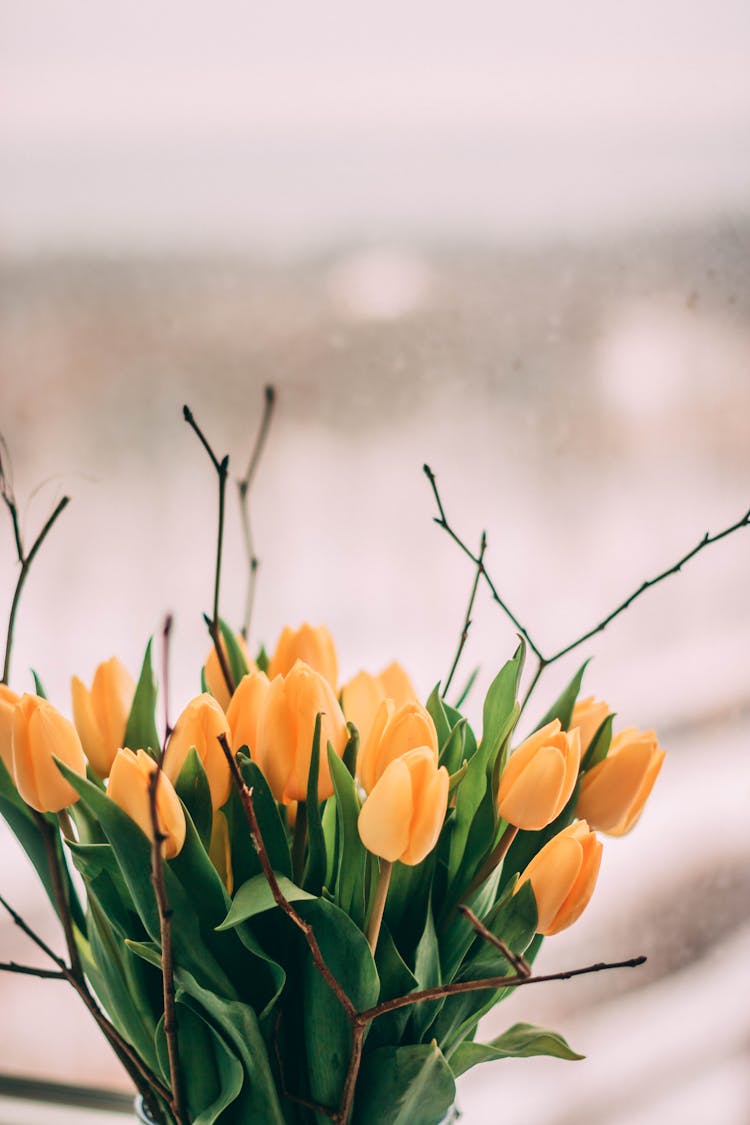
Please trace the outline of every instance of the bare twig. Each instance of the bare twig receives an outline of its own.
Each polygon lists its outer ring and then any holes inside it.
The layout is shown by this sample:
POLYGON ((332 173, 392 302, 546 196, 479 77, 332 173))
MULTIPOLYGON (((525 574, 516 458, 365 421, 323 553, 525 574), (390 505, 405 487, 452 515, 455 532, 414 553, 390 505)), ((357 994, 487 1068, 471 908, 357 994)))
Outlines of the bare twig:
POLYGON ((22 965, 12 961, 10 962, 0 962, 0 971, 31 976, 46 979, 65 981, 67 980, 65 974, 60 971, 40 968, 32 966, 22 965))
POLYGON ((164 1029, 168 1053, 171 1093, 169 1104, 177 1125, 187 1125, 187 1119, 184 1113, 177 1037, 178 1033, 176 1014, 172 942, 172 912, 168 901, 163 870, 162 844, 166 838, 159 825, 157 806, 157 789, 161 775, 163 752, 151 773, 149 781, 149 804, 153 836, 151 855, 151 877, 159 916, 163 991, 164 1017, 164 1029))
POLYGON ((275 388, 268 384, 264 389, 264 410, 245 474, 237 483, 245 544, 248 562, 248 586, 246 598, 245 612, 241 634, 244 640, 248 639, 259 561, 255 549, 251 526, 249 510, 249 492, 263 451, 270 427, 276 398, 275 388))
POLYGON ((483 562, 487 544, 486 532, 482 531, 479 552, 477 558, 477 566, 463 625, 453 662, 441 693, 442 698, 445 699, 458 665, 467 640, 472 621, 471 616, 480 578, 483 572, 483 562))
POLYGON ((210 458, 219 478, 219 507, 216 560, 212 615, 208 625, 210 635, 214 645, 223 677, 230 695, 234 692, 235 686, 228 662, 221 636, 219 613, 219 599, 223 542, 226 485, 228 474, 229 458, 227 454, 220 462, 188 407, 183 405, 183 415, 185 420, 193 429, 210 458))
POLYGON ((509 963, 515 970, 517 975, 527 977, 531 975, 532 970, 530 965, 522 955, 515 954, 503 940, 495 935, 485 926, 468 906, 461 904, 458 909, 467 919, 480 936, 498 949, 509 963))

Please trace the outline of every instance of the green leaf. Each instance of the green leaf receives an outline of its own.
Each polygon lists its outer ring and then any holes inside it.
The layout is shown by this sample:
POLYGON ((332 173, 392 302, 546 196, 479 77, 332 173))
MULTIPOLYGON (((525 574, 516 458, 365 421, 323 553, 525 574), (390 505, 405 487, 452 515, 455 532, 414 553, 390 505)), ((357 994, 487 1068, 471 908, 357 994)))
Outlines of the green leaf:
POLYGON ((577 671, 570 682, 551 706, 538 724, 535 730, 540 729, 555 719, 559 719, 563 730, 567 730, 570 725, 575 704, 579 694, 584 673, 589 662, 587 659, 577 671))
POLYGON ((32 675, 34 682, 36 695, 43 699, 47 699, 47 696, 41 680, 35 669, 31 669, 32 675))
MULTIPOLYGON (((442 985, 442 978, 439 946, 431 907, 428 907, 424 930, 416 949, 414 973, 419 990, 442 985)), ((424 1002, 414 1006, 410 1011, 415 1038, 419 1041, 434 1018, 436 1011, 436 1006, 438 1002, 424 1002)))
POLYGON ((224 641, 230 673, 234 684, 238 685, 240 681, 249 671, 247 660, 239 644, 236 634, 224 620, 220 619, 219 624, 221 634, 224 641))
POLYGON ((444 703, 440 695, 440 684, 438 683, 434 688, 427 701, 426 708, 434 722, 437 734, 438 746, 442 747, 447 742, 454 724, 449 721, 444 703))
POLYGON ((146 649, 139 679, 126 728, 123 745, 133 750, 143 749, 149 752, 155 757, 160 747, 160 740, 155 721, 155 713, 157 697, 157 690, 152 667, 152 639, 149 639, 146 649))
POLYGON ((444 766, 452 776, 460 769, 462 762, 466 759, 465 746, 467 720, 462 718, 453 727, 439 755, 439 765, 444 766))
POLYGON ((261 671, 267 674, 270 663, 270 659, 264 645, 261 645, 255 660, 256 665, 259 671, 261 671))
POLYGON ((358 728, 352 723, 348 721, 347 726, 349 737, 345 747, 342 759, 352 778, 356 778, 356 768, 360 744, 360 738, 358 728))
POLYGON ((329 768, 333 783, 337 814, 338 836, 338 869, 335 874, 334 895, 336 904, 361 927, 364 922, 364 877, 366 865, 366 850, 360 839, 358 828, 360 805, 355 783, 344 764, 329 744, 328 751, 329 768))
POLYGON ((425 1045, 380 1048, 365 1056, 359 1078, 353 1120, 355 1125, 417 1125, 438 1125, 453 1104, 455 1097, 455 1084, 451 1070, 435 1041, 425 1045))
POLYGON ((195 747, 191 747, 182 766, 175 787, 177 793, 190 814, 204 848, 209 849, 213 819, 211 796, 207 777, 203 765, 195 747))
POLYGON ((304 881, 305 887, 316 895, 320 894, 325 879, 326 869, 326 854, 318 795, 321 729, 321 715, 317 714, 315 723, 308 780, 306 805, 308 838, 308 855, 304 881))
MULTIPOLYGON (((379 1003, 405 995, 418 987, 417 979, 403 960, 384 921, 381 928, 375 956, 375 961, 380 983, 379 1003)), ((402 1007, 386 1014, 371 1023, 367 1039, 368 1051, 380 1046, 396 1045, 399 1041, 412 1012, 409 1007, 402 1007)))
POLYGON ((526 647, 522 639, 512 659, 505 664, 491 684, 484 702, 483 713, 483 731, 479 749, 489 768, 509 736, 508 725, 516 703, 519 683, 524 665, 526 647))
POLYGON ((517 1023, 507 1031, 487 1044, 463 1042, 450 1057, 450 1064, 453 1075, 457 1077, 479 1063, 512 1057, 516 1058, 543 1055, 571 1061, 581 1060, 585 1057, 573 1051, 561 1035, 527 1023, 517 1023))
POLYGON ((596 732, 584 755, 581 766, 581 772, 591 769, 606 758, 611 744, 614 715, 608 715, 596 732))
MULTIPOLYGON (((220 931, 230 929, 255 916, 277 906, 270 887, 264 874, 260 873, 241 885, 235 895, 230 909, 226 917, 216 928, 220 931)), ((316 896, 295 885, 283 875, 277 875, 279 886, 285 898, 290 902, 316 899, 316 896)))
MULTIPOLYGON (((266 852, 275 871, 291 876, 291 859, 287 833, 280 816, 278 806, 262 771, 254 761, 240 759, 240 770, 244 781, 252 792, 255 811, 266 852)), ((249 835, 246 818, 244 820, 245 832, 249 835)))
MULTIPOLYGON (((238 1059, 234 1056, 218 1033, 195 1008, 191 1000, 181 993, 176 997, 175 1014, 178 1030, 177 1041, 183 1097, 193 1125, 215 1125, 223 1111, 238 1097, 243 1085, 243 1069, 238 1059)), ((163 1015, 156 1033, 156 1044, 162 1071, 169 1075, 169 1060, 163 1015)))

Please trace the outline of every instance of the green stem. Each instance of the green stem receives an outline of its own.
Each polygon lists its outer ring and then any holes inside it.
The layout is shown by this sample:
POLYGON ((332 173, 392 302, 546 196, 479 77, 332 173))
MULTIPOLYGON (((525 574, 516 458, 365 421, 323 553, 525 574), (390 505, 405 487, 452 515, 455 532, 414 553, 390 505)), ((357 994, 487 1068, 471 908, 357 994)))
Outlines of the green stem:
POLYGON ((519 830, 516 826, 508 824, 495 848, 474 878, 467 889, 461 897, 463 901, 467 901, 470 897, 486 880, 504 859, 519 830))
POLYGON ((376 949, 384 912, 389 885, 393 868, 393 864, 387 860, 381 859, 373 903, 367 931, 367 937, 373 956, 376 949))

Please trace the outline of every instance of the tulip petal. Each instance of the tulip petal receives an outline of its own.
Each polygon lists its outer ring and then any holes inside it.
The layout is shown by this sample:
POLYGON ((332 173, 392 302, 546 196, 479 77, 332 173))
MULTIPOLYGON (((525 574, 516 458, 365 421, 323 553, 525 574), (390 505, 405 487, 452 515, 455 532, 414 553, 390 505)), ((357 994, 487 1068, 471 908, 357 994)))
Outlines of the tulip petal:
POLYGON ((557 915, 567 898, 581 870, 583 859, 583 850, 580 842, 569 835, 560 834, 547 844, 529 864, 519 885, 530 878, 537 903, 538 915, 537 932, 544 934, 550 933, 557 915))
POLYGON ((542 745, 516 774, 510 786, 506 786, 507 793, 503 795, 502 781, 498 806, 499 815, 509 823, 524 830, 539 830, 547 826, 560 810, 560 802, 566 779, 566 758, 555 746, 542 745))
POLYGON ((409 832, 412 813, 412 784, 409 770, 402 760, 396 759, 387 768, 364 803, 358 819, 359 834, 365 847, 372 853, 390 862, 398 861, 409 844, 409 832))
POLYGON ((421 862, 433 849, 437 843, 446 816, 449 784, 449 776, 445 767, 441 767, 436 771, 431 757, 426 760, 429 772, 418 796, 413 771, 412 780, 414 788, 414 812, 410 829, 408 846, 401 857, 401 862, 408 865, 415 865, 421 862))
POLYGON ((580 871, 569 893, 552 922, 544 932, 550 936, 572 925, 580 916, 588 904, 595 888, 600 867, 603 848, 601 842, 592 834, 582 842, 583 857, 580 871))

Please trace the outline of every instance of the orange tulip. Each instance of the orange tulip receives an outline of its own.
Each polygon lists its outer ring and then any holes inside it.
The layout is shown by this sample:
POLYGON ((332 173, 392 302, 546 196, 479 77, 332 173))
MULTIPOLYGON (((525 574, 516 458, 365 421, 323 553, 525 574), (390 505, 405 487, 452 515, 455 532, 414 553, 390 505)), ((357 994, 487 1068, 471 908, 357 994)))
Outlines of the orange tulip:
POLYGON ((206 692, 191 701, 180 715, 167 744, 163 766, 166 776, 175 784, 191 747, 195 748, 205 770, 211 794, 212 807, 215 811, 223 806, 229 797, 231 782, 230 768, 218 739, 219 733, 230 737, 230 729, 224 712, 217 700, 206 692))
POLYGON ((15 708, 21 697, 4 684, 0 684, 0 756, 8 772, 12 776, 13 772, 12 757, 12 736, 15 708))
MULTIPOLYGON (((119 749, 112 764, 107 791, 108 796, 135 821, 152 843, 154 839, 153 822, 151 811, 150 779, 157 767, 156 762, 143 750, 119 749)), ((156 818, 159 831, 165 838, 162 844, 162 855, 168 860, 178 855, 184 844, 186 833, 185 815, 180 801, 170 781, 162 770, 156 785, 156 818)))
POLYGON ((337 756, 342 757, 348 738, 346 721, 329 682, 320 674, 299 660, 286 676, 279 675, 272 680, 259 716, 254 757, 264 774, 276 799, 283 803, 306 800, 316 716, 321 713, 321 730, 318 787, 319 800, 332 796, 333 788, 327 757, 327 746, 330 741, 337 756))
POLYGON ((578 728, 580 733, 581 753, 585 754, 599 728, 610 713, 608 704, 604 701, 598 701, 591 696, 576 702, 574 707, 569 729, 578 728))
MULTIPOLYGON (((206 684, 210 693, 217 701, 225 712, 230 702, 229 691, 215 647, 212 645, 205 662, 203 670, 206 684)), ((255 669, 255 664, 250 658, 245 640, 241 635, 234 635, 237 643, 244 656, 250 670, 255 669)), ((227 658, 227 649, 226 644, 222 635, 220 642, 222 652, 227 658)))
POLYGON ((538 914, 537 933, 552 935, 572 925, 582 913, 592 896, 596 883, 601 860, 602 846, 583 819, 571 825, 551 839, 534 857, 521 875, 514 893, 526 882, 530 880, 536 901, 538 914))
POLYGON ((299 659, 326 679, 336 693, 338 681, 338 666, 336 653, 333 641, 329 632, 324 626, 314 627, 306 623, 296 630, 287 626, 282 631, 268 669, 268 677, 272 680, 279 675, 287 675, 299 659))
POLYGON ((135 683, 126 668, 115 656, 97 667, 90 692, 78 677, 73 677, 71 683, 74 722, 88 760, 96 774, 102 778, 108 777, 117 750, 123 745, 127 723, 135 692, 135 683))
POLYGON ((633 727, 625 729, 614 736, 607 757, 583 775, 576 814, 586 818, 593 828, 614 836, 621 836, 629 832, 638 820, 659 773, 665 756, 659 746, 654 731, 642 732, 633 727))
POLYGON ((14 709, 12 744, 14 780, 20 795, 28 805, 40 812, 57 812, 79 801, 78 794, 60 772, 53 758, 58 759, 81 776, 85 776, 85 758, 79 737, 74 726, 47 701, 35 695, 24 694, 14 709))
POLYGON ((449 776, 445 767, 438 767, 432 747, 424 746, 410 750, 391 761, 380 776, 361 809, 358 821, 359 834, 366 849, 390 863, 398 861, 408 865, 419 864, 436 845, 447 811, 449 776))
POLYGON ((525 740, 509 758, 501 776, 498 797, 498 813, 508 823, 524 830, 538 830, 544 828, 558 816, 571 796, 578 774, 581 756, 579 732, 577 728, 568 732, 562 731, 560 721, 555 719, 525 740))
POLYGON ((391 762, 417 747, 430 747, 437 768, 438 756, 437 734, 432 718, 423 706, 416 701, 408 702, 397 709, 392 700, 387 699, 380 704, 372 724, 369 736, 359 754, 357 769, 359 779, 366 792, 370 792, 391 762))
POLYGON ((384 699, 392 699, 397 708, 409 701, 416 701, 416 693, 406 673, 395 661, 377 676, 364 671, 359 672, 341 689, 342 705, 346 718, 357 727, 362 745, 367 741, 379 706, 384 699))
POLYGON ((243 677, 236 689, 229 704, 226 714, 231 733, 231 745, 237 749, 247 746, 253 755, 257 741, 257 729, 259 716, 271 684, 264 672, 254 671, 243 677))

